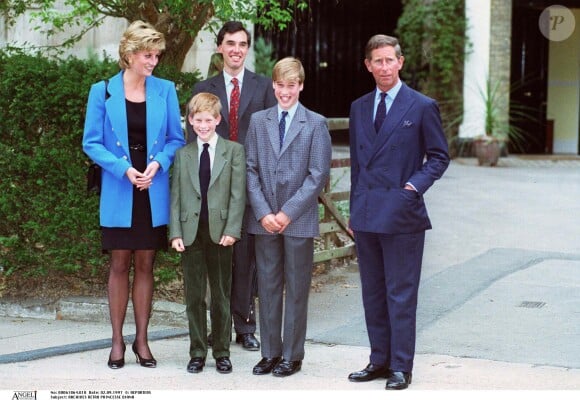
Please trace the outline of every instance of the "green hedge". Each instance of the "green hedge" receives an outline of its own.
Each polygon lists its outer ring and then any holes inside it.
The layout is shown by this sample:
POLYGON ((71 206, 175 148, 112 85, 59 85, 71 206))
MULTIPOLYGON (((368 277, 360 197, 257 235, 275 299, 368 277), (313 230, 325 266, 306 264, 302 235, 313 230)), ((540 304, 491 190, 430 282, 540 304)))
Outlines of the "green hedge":
MULTIPOLYGON (((90 85, 119 71, 116 61, 81 60, 74 58, 62 60, 50 60, 40 56, 0 50, 0 162, 0 271, 9 276, 15 273, 29 275, 44 275, 49 273, 75 273, 82 270, 94 273, 108 261, 101 255, 98 210, 98 197, 86 194, 86 172, 88 160, 81 148, 86 104, 90 85)), ((202 77, 199 73, 181 73, 159 65, 155 75, 175 81, 183 112, 194 83, 202 77)), ((168 252, 158 260, 161 265, 160 276, 170 278, 168 271, 175 268, 178 259, 168 252)))

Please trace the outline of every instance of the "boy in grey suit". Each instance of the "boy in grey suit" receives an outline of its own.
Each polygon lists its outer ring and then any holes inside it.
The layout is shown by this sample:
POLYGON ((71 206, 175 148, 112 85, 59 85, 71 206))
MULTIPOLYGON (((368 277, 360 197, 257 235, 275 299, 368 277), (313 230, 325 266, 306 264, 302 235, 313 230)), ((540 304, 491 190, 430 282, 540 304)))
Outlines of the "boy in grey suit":
POLYGON ((216 134, 215 129, 220 121, 221 104, 218 97, 209 93, 199 93, 190 100, 188 120, 198 138, 177 151, 174 164, 171 188, 170 230, 171 246, 182 254, 186 311, 189 323, 190 347, 190 360, 187 366, 187 372, 197 373, 203 370, 208 349, 206 309, 205 298, 208 278, 211 295, 211 319, 213 342, 212 354, 216 361, 216 370, 221 373, 232 372, 229 349, 231 334, 230 297, 232 276, 231 269, 233 245, 240 238, 246 199, 245 154, 243 145, 224 139, 216 134))
POLYGON ((318 195, 329 178, 331 157, 331 141, 325 117, 311 111, 299 103, 299 95, 304 83, 304 70, 300 61, 290 56, 279 61, 273 69, 273 87, 278 104, 268 109, 257 112, 251 118, 246 140, 248 197, 254 214, 247 225, 249 233, 255 234, 256 256, 260 316, 261 360, 252 370, 257 375, 272 373, 276 376, 289 376, 300 370, 304 356, 308 300, 313 262, 314 237, 319 236, 318 195))

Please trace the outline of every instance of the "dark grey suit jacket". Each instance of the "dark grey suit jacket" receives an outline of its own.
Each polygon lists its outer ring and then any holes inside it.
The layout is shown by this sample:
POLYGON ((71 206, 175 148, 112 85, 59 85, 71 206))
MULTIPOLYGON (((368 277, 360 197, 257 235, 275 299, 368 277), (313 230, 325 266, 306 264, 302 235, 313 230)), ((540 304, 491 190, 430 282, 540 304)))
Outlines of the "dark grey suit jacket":
MULTIPOLYGON (((240 105, 238 111, 238 142, 244 145, 246 137, 246 133, 248 129, 251 115, 255 112, 271 107, 277 103, 274 93, 271 79, 245 69, 241 90, 240 99, 240 105)), ((193 95, 203 92, 208 92, 218 96, 222 104, 221 121, 215 130, 219 135, 229 140, 229 105, 225 84, 223 72, 222 72, 213 77, 195 84, 193 90, 193 95)), ((195 139, 195 135, 192 131, 188 123, 188 143, 195 139)))

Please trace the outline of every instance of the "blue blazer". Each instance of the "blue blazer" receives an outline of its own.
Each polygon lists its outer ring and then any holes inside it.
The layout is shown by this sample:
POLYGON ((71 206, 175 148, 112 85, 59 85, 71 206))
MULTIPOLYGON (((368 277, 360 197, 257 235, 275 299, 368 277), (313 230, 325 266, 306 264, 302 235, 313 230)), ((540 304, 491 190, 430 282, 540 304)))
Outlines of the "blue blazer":
MULTIPOLYGON (((132 215, 133 186, 125 174, 132 165, 129 151, 127 119, 123 79, 123 70, 109 80, 108 89, 109 97, 105 102, 105 85, 103 81, 92 85, 89 93, 83 137, 83 151, 95 162, 102 167, 102 185, 100 201, 100 225, 104 227, 130 227, 132 215)), ((173 82, 151 76, 146 78, 146 100, 147 156, 148 162, 157 161, 161 167, 158 171, 149 190, 153 227, 167 225, 169 221, 169 172, 176 150, 185 144, 176 89, 173 82)))
POLYGON ((350 226, 353 230, 376 233, 397 234, 420 232, 431 228, 423 196, 433 183, 442 176, 449 164, 448 145, 441 123, 438 107, 435 101, 410 88, 404 82, 390 109, 381 130, 376 134, 373 124, 374 91, 363 96, 353 102, 351 106, 349 128, 351 164, 350 226), (416 188, 417 192, 402 189, 408 181, 416 188))

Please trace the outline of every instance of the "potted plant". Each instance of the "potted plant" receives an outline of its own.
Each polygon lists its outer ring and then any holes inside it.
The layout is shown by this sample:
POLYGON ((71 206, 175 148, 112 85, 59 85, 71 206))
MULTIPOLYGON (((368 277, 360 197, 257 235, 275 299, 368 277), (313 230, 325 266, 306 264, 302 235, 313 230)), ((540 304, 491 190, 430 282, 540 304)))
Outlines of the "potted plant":
POLYGON ((484 133, 476 137, 473 142, 475 154, 478 160, 478 164, 482 166, 494 166, 498 163, 502 148, 505 144, 506 138, 505 132, 502 128, 500 120, 500 106, 501 98, 499 88, 499 80, 494 86, 489 78, 487 78, 485 90, 480 90, 484 105, 484 133))
POLYGON ((507 144, 510 143, 516 147, 520 147, 527 137, 527 133, 513 123, 523 120, 536 121, 532 113, 533 110, 523 105, 505 98, 509 92, 501 92, 500 81, 498 81, 494 84, 487 78, 485 91, 480 91, 484 102, 484 122, 485 130, 483 134, 478 136, 474 139, 474 151, 480 166, 496 166, 502 153, 507 151, 507 144), (507 114, 503 111, 509 106, 507 114))

